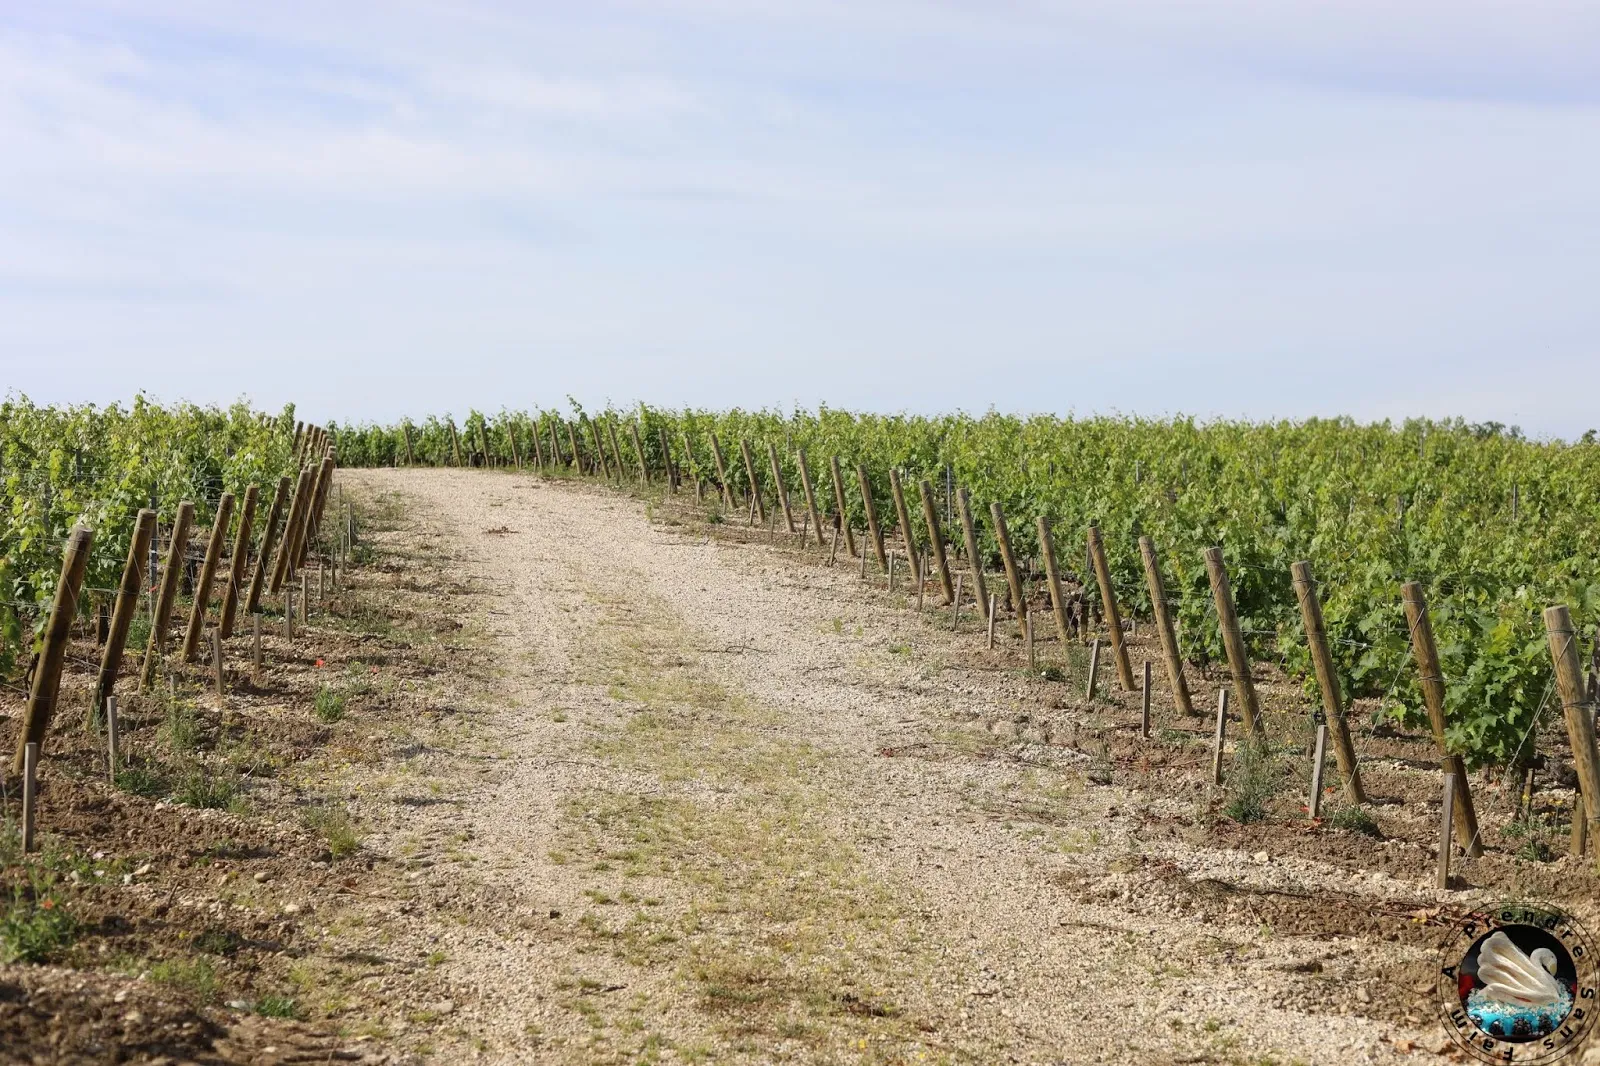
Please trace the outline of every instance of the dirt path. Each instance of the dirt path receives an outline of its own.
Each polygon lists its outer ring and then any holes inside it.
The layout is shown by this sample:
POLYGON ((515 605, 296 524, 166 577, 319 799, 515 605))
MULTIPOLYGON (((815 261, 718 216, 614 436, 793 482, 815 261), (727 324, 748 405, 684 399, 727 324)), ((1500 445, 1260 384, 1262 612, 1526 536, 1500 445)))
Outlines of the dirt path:
POLYGON ((383 934, 435 942, 427 980, 450 997, 408 1016, 437 1050, 473 1044, 496 1059, 524 1061, 905 1061, 1349 1063, 1428 1060, 1439 1035, 1426 983, 1434 959, 1420 937, 1352 936, 1348 917, 1302 896, 1337 891, 1343 909, 1401 912, 1430 902, 1421 885, 1380 875, 1355 880, 1338 864, 1202 846, 1149 828, 1147 802, 1069 743, 1041 743, 1028 726, 1025 683, 983 649, 973 617, 958 632, 863 589, 853 566, 799 566, 791 550, 719 543, 649 518, 643 501, 522 476, 415 470, 345 473, 355 490, 399 493, 483 592, 480 625, 498 657, 487 729, 457 754, 437 753, 430 772, 445 783, 435 801, 392 807, 368 847, 401 859, 418 898, 395 908, 383 934))

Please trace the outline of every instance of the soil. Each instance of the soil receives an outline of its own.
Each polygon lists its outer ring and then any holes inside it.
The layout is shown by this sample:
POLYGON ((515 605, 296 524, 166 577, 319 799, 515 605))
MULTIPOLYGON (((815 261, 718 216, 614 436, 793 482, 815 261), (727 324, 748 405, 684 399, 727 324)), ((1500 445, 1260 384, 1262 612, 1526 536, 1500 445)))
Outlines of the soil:
MULTIPOLYGON (((44 869, 78 933, 41 963, 0 966, 0 1061, 178 1061, 899 1062, 1358 1063, 1459 1058, 1440 1025, 1434 982, 1452 921, 1480 904, 1530 894, 1563 904, 1594 927, 1595 874, 1564 851, 1570 791, 1541 780, 1532 817, 1518 817, 1517 789, 1473 775, 1485 855, 1455 858, 1451 890, 1433 888, 1439 781, 1431 738, 1365 727, 1355 735, 1374 825, 1307 817, 1309 710, 1300 684, 1263 665, 1255 673, 1274 746, 1265 771, 1227 758, 1223 787, 1211 786, 1211 717, 1179 717, 1169 703, 1154 634, 1142 621, 1126 641, 1134 670, 1154 658, 1153 730, 1140 733, 1140 693, 1121 691, 1108 648, 1090 699, 1087 647, 1039 631, 1033 672, 1012 619, 1000 619, 993 650, 970 601, 955 622, 933 579, 918 611, 915 592, 819 541, 755 528, 690 494, 496 471, 343 471, 338 480, 362 519, 356 563, 292 642, 272 625, 262 677, 250 679, 248 636, 229 644, 235 674, 219 708, 204 663, 178 672, 171 692, 124 697, 124 748, 133 764, 176 780, 197 765, 236 786, 236 800, 209 811, 107 785, 100 736, 70 710, 54 725, 40 799, 45 859, 7 854, 5 896, 44 869), (1228 812, 1244 777, 1266 779, 1263 818, 1243 824, 1228 812), (174 703, 192 708, 192 736, 173 743, 174 703), (341 714, 318 716, 318 696, 341 694, 341 714)), ((1214 707, 1223 671, 1190 673, 1195 707, 1214 707)), ((63 708, 86 705, 87 669, 69 670, 63 708)), ((1330 755, 1325 814, 1341 806, 1330 755)), ((93 634, 85 628, 73 657, 93 662, 93 634)))

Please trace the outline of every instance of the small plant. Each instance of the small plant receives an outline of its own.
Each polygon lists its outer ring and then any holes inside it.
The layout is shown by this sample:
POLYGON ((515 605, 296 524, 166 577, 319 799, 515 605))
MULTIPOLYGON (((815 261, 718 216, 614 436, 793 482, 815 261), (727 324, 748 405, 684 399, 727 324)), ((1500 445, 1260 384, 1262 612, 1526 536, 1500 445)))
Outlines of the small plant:
POLYGON ((202 730, 193 704, 170 694, 166 701, 164 717, 158 731, 161 738, 175 754, 183 754, 193 751, 199 743, 202 730))
POLYGON ((1375 819, 1364 807, 1354 804, 1345 804, 1331 810, 1325 815, 1327 824, 1334 828, 1362 834, 1375 838, 1381 838, 1382 834, 1375 819))
POLYGON ((267 995, 258 999, 252 1009, 256 1014, 267 1017, 291 1019, 301 1019, 303 1012, 294 998, 285 996, 267 995))
POLYGON ((205 929, 195 936, 192 942, 196 950, 208 954, 222 956, 230 956, 236 954, 243 942, 241 937, 233 931, 213 926, 205 929))
POLYGON ((1054 682, 1064 682, 1066 679, 1066 674, 1060 667, 1053 665, 1047 665, 1040 668, 1037 675, 1044 680, 1054 682))
POLYGON ((320 835, 326 844, 332 858, 336 860, 346 858, 358 851, 364 835, 346 810, 341 807, 312 807, 303 816, 306 826, 320 835))
POLYGON ((1507 840, 1519 842, 1514 853, 1518 859, 1530 862, 1549 862, 1553 857, 1554 853, 1548 842, 1549 833, 1547 827, 1532 817, 1524 816, 1515 819, 1504 828, 1503 834, 1507 840))
POLYGON ((115 785, 119 789, 130 794, 152 799, 165 798, 171 792, 171 784, 166 775, 158 764, 136 764, 118 768, 115 779, 115 785))
POLYGON ((314 705, 315 714, 321 721, 332 724, 339 721, 345 716, 345 696, 332 686, 323 685, 316 695, 314 705))
POLYGON ((54 894, 55 880, 54 874, 28 867, 27 884, 13 885, 9 901, 0 901, 0 964, 46 962, 60 955, 76 938, 78 926, 76 920, 61 904, 54 894))
POLYGON ((1266 741, 1247 738, 1241 742, 1236 752, 1234 777, 1231 789, 1232 797, 1224 809, 1226 815, 1243 825, 1264 820, 1268 816, 1271 799, 1281 790, 1283 778, 1282 769, 1273 757, 1266 741))
POLYGON ((208 771, 204 766, 195 765, 181 778, 174 792, 174 798, 183 805, 201 809, 231 809, 242 801, 239 779, 230 773, 217 773, 208 771))
POLYGON ((220 986, 214 968, 209 960, 203 958, 194 960, 175 959, 162 961, 152 966, 149 971, 150 979, 170 986, 194 1002, 201 1004, 213 1003, 219 996, 220 986))

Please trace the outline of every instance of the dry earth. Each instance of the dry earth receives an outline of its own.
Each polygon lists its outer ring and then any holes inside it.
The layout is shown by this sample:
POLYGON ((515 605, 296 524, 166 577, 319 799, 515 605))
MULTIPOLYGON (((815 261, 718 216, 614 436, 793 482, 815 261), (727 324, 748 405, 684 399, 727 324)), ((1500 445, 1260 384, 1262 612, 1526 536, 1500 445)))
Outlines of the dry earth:
MULTIPOLYGON (((428 967, 377 979, 375 1031, 450 1062, 471 1048, 491 1061, 1346 1063, 1431 1061, 1446 1050, 1431 984, 1450 901, 1425 885, 1428 858, 1384 868, 1385 847, 1360 839, 1376 873, 1360 874, 1333 832, 1281 853, 1243 835, 1232 845, 1174 826, 1198 823, 1207 801, 1197 758, 1160 797, 1143 791, 1141 771, 1077 745, 1077 713, 1063 700, 1042 737, 1028 713, 1042 692, 1019 668, 1015 644, 987 653, 975 616, 950 633, 948 610, 919 615, 904 596, 869 590, 849 560, 823 567, 826 550, 715 539, 672 507, 585 485, 501 473, 386 469, 342 474, 352 494, 401 502, 409 517, 391 536, 427 544, 446 577, 476 591, 463 621, 496 663, 474 696, 481 724, 449 745, 411 752, 407 771, 436 783, 428 802, 361 785, 370 851, 399 861, 408 890, 351 936, 428 951, 428 967)), ((1095 701, 1082 716, 1124 715, 1127 698, 1095 701)))

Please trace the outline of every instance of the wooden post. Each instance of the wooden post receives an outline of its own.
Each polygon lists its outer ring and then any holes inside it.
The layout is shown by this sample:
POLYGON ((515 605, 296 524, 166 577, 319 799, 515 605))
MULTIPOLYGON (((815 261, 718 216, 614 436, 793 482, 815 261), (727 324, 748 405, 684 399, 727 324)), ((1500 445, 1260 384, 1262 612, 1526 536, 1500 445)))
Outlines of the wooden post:
POLYGON ((483 466, 486 470, 490 468, 492 464, 490 451, 487 436, 487 418, 480 421, 479 431, 480 437, 480 443, 483 454, 483 466))
POLYGON ((1308 812, 1310 819, 1315 820, 1320 817, 1320 810, 1322 799, 1322 786, 1326 745, 1329 730, 1326 722, 1317 724, 1315 738, 1308 812))
POLYGON ((917 609, 920 614, 924 607, 925 586, 927 566, 926 551, 922 550, 914 557, 908 557, 908 563, 912 568, 916 579, 917 589, 917 609))
POLYGON ((986 598, 988 611, 987 622, 987 650, 994 650, 994 635, 997 611, 996 595, 991 592, 986 598))
POLYGON ((830 457, 830 470, 835 500, 836 513, 843 528, 846 544, 847 554, 853 557, 856 553, 855 541, 849 519, 839 461, 837 455, 830 457))
POLYGON ((859 488, 862 498, 869 532, 880 568, 887 568, 887 560, 882 529, 878 519, 875 503, 865 466, 858 463, 857 470, 859 488))
POLYGON ((139 673, 141 689, 153 680, 156 663, 164 651, 166 635, 178 589, 179 580, 184 564, 187 541, 194 514, 194 507, 191 501, 181 501, 175 517, 168 554, 163 570, 154 617, 144 658, 139 673))
POLYGON ((833 527, 833 533, 828 564, 830 567, 835 564, 839 544, 840 532, 840 523, 836 515, 833 527))
POLYGON ((458 433, 452 418, 446 421, 449 428, 452 445, 452 449, 455 467, 459 467, 463 466, 458 433))
POLYGON ((213 661, 216 691, 220 707, 225 695, 224 662, 223 657, 223 644, 219 627, 211 628, 213 661))
POLYGON ((600 423, 584 414, 584 419, 589 425, 589 436, 594 437, 595 447, 595 463, 600 464, 600 473, 609 480, 611 476, 611 463, 605 457, 605 443, 600 438, 600 423))
POLYGON ((670 493, 676 494, 680 487, 680 480, 677 466, 672 456, 668 437, 664 426, 658 425, 658 434, 664 468, 668 479, 670 493))
MULTIPOLYGON (((708 436, 711 444, 713 457, 719 483, 720 495, 726 507, 731 511, 737 506, 735 502, 726 472, 726 466, 723 452, 720 445, 720 440, 715 432, 710 432, 708 436)), ((789 532, 793 533, 794 529, 791 523, 789 532)))
POLYGON ((1052 608, 1059 639, 1064 651, 1069 642, 1068 624, 1064 599, 1049 522, 1044 516, 1038 516, 1036 524, 1041 553, 1043 557, 1051 596, 1052 608))
POLYGON ((1320 602, 1309 561, 1298 561, 1292 564, 1291 571, 1323 704, 1325 715, 1332 727, 1335 755, 1347 800, 1354 804, 1364 804, 1366 800, 1344 707, 1340 684, 1328 644, 1320 602))
POLYGON ((981 610, 990 599, 975 527, 971 512, 968 490, 963 486, 956 492, 956 498, 966 552, 970 571, 973 577, 973 592, 981 610))
POLYGON ((1139 542, 1155 621, 1173 694, 1174 705, 1182 715, 1195 715, 1183 669, 1182 661, 1153 541, 1149 536, 1142 536, 1139 542))
POLYGON ((63 662, 77 610, 93 538, 91 530, 79 526, 73 530, 65 544, 62 565, 41 649, 34 667, 31 687, 13 764, 13 774, 24 769, 25 744, 43 744, 57 704, 63 662))
POLYGON ((1587 819, 1585 802, 1581 790, 1575 790, 1573 800, 1570 819, 1571 823, 1570 854, 1576 857, 1582 857, 1587 849, 1587 819))
POLYGON ((1567 607, 1553 606, 1546 609, 1544 616, 1555 673, 1573 756, 1573 762, 1579 778, 1579 791, 1584 800, 1584 812, 1590 836, 1596 836, 1600 825, 1600 753, 1597 749, 1594 723, 1595 709, 1584 687, 1575 631, 1567 607))
POLYGON ((644 453, 637 420, 629 422, 629 429, 631 438, 637 457, 640 481, 648 485, 651 480, 646 457, 644 453))
POLYGON ((933 491, 929 480, 923 478, 919 483, 920 494, 934 562, 938 570, 945 603, 950 603, 954 594, 945 545, 943 538, 933 491))
MULTIPOLYGON (((581 448, 579 442, 575 423, 563 421, 572 455, 572 466, 577 473, 586 473, 581 448)), ((590 461, 588 473, 593 473, 593 462, 590 461)))
POLYGON ((304 422, 297 420, 295 425, 291 455, 292 459, 297 459, 303 442, 305 427, 304 422))
POLYGON ((767 524, 767 514, 748 439, 740 438, 740 450, 752 499, 752 512, 751 525, 758 517, 761 524, 767 524))
POLYGON ((195 589, 187 628, 182 647, 183 662, 195 662, 204 630, 211 588, 226 539, 234 501, 234 495, 224 492, 219 499, 201 571, 195 589))
POLYGON ((887 590, 892 593, 894 586, 894 566, 896 553, 890 553, 888 558, 887 577, 887 590))
POLYGON ((1086 691, 1086 700, 1092 701, 1095 697, 1100 654, 1100 639, 1097 635, 1093 641, 1090 660, 1088 680, 1086 691))
POLYGON ((864 580, 867 575, 867 551, 866 544, 863 543, 860 555, 860 566, 859 577, 864 580))
POLYGON ((1028 668, 1030 672, 1036 672, 1036 659, 1034 645, 1034 637, 1031 613, 1024 602, 1022 613, 1022 618, 1027 655, 1028 668))
POLYGON ((547 430, 552 456, 552 466, 568 465, 566 459, 561 450, 558 429, 559 417, 551 415, 547 424, 547 430))
POLYGON ((108 781, 115 788, 119 750, 119 736, 118 701, 114 694, 106 697, 105 706, 108 747, 108 781))
POLYGON ((309 626, 309 572, 301 571, 301 587, 299 600, 300 608, 300 614, 299 619, 303 626, 309 626))
POLYGON ((145 583, 144 571, 156 524, 156 511, 144 508, 138 514, 112 617, 110 629, 102 656, 93 701, 94 707, 106 707, 112 696, 132 618, 138 607, 139 596, 145 583))
POLYGON ((952 611, 952 631, 957 630, 959 625, 959 611, 962 592, 962 575, 957 575, 954 596, 951 603, 952 611))
POLYGON ((1143 663, 1142 706, 1141 735, 1145 738, 1149 738, 1151 733, 1152 690, 1151 679, 1151 662, 1148 658, 1143 663))
POLYGON ((305 565, 311 551, 320 536, 320 526, 327 499, 330 493, 335 467, 335 460, 329 455, 323 459, 313 483, 312 494, 309 501, 310 508, 305 517, 305 528, 300 539, 299 549, 295 564, 297 570, 305 565))
POLYGON ((783 511, 788 532, 792 534, 796 531, 787 487, 782 474, 780 459, 775 444, 769 440, 768 447, 770 465, 775 485, 775 493, 783 511))
POLYGON ((622 479, 623 463, 620 450, 619 438, 616 432, 616 425, 614 416, 608 415, 605 419, 608 439, 610 443, 616 472, 616 480, 620 483, 622 479))
POLYGON ((802 550, 805 548, 809 533, 811 521, 810 513, 806 512, 802 518, 802 527, 798 534, 798 540, 797 547, 802 550))
POLYGON ((1110 636, 1111 645, 1120 683, 1124 692, 1135 692, 1135 681, 1122 631, 1121 620, 1106 556, 1098 527, 1092 524, 1088 527, 1088 547, 1102 599, 1102 610, 1110 636))
POLYGON ((1440 839, 1437 862, 1437 887, 1441 890, 1449 890, 1452 832, 1454 822, 1453 811, 1457 794, 1453 784, 1457 779, 1453 771, 1444 774, 1440 830, 1440 839))
POLYGON ((37 779, 37 768, 39 745, 38 741, 26 741, 21 752, 23 783, 22 808, 22 849, 25 854, 34 852, 35 846, 37 779))
POLYGON ((799 448, 795 451, 802 482, 802 486, 806 504, 812 525, 816 528, 818 546, 822 546, 822 527, 814 489, 804 448, 799 448))
POLYGON ((503 420, 503 424, 507 437, 515 469, 520 471, 522 467, 521 455, 516 436, 515 428, 516 422, 515 415, 507 415, 503 420))
POLYGON ((290 574, 298 546, 297 541, 304 511, 309 508, 312 477, 311 467, 305 467, 300 471, 283 530, 279 540, 279 550, 274 562, 271 580, 267 588, 268 594, 277 595, 290 574))
POLYGON ((908 561, 914 559, 919 552, 904 495, 903 487, 897 471, 892 468, 889 473, 892 499, 896 510, 896 517, 901 535, 905 543, 906 553, 908 561))
POLYGON ((1255 739, 1265 736, 1264 724, 1261 719, 1258 698, 1254 688, 1249 659, 1239 624, 1220 547, 1206 548, 1204 555, 1234 687, 1245 726, 1255 739))
POLYGON ((536 473, 543 475, 545 471, 545 460, 541 443, 539 422, 537 417, 530 417, 530 440, 532 447, 536 473))
POLYGON ((1213 785, 1221 785, 1223 781, 1223 760, 1229 697, 1229 690, 1221 687, 1218 694, 1218 703, 1215 727, 1213 761, 1213 785))
POLYGON ((402 423, 403 436, 408 466, 416 466, 415 461, 410 423, 408 421, 402 423))
POLYGON ((1012 548, 1004 516, 1000 505, 996 502, 991 502, 991 517, 1007 580, 1007 585, 1013 608, 1020 620, 1026 609, 1026 604, 1020 574, 1012 548))
POLYGON ((292 480, 285 475, 280 477, 262 534, 262 540, 256 566, 252 575, 244 608, 247 614, 258 613, 268 568, 268 561, 271 556, 277 535, 279 521, 283 516, 292 480))
POLYGON ((1446 743, 1445 690, 1424 592, 1419 582, 1408 582, 1402 586, 1402 595, 1422 692, 1437 746, 1441 754, 1441 769, 1455 782, 1454 817, 1457 836, 1468 842, 1468 854, 1475 858, 1483 853, 1478 838, 1478 825, 1462 758, 1449 751, 1446 743))
POLYGON ((252 682, 258 686, 260 682, 260 672, 262 665, 261 615, 257 613, 251 615, 253 632, 253 646, 252 663, 253 669, 252 682))
POLYGON ((230 560, 228 578, 224 586, 220 618, 220 627, 224 639, 232 636, 238 604, 241 598, 248 590, 243 587, 249 566, 249 552, 254 516, 258 500, 258 487, 252 484, 247 489, 239 515, 234 543, 230 560))
POLYGON ((294 637, 294 614, 295 610, 294 597, 294 587, 292 583, 287 583, 283 589, 284 603, 284 636, 291 641, 294 637))

